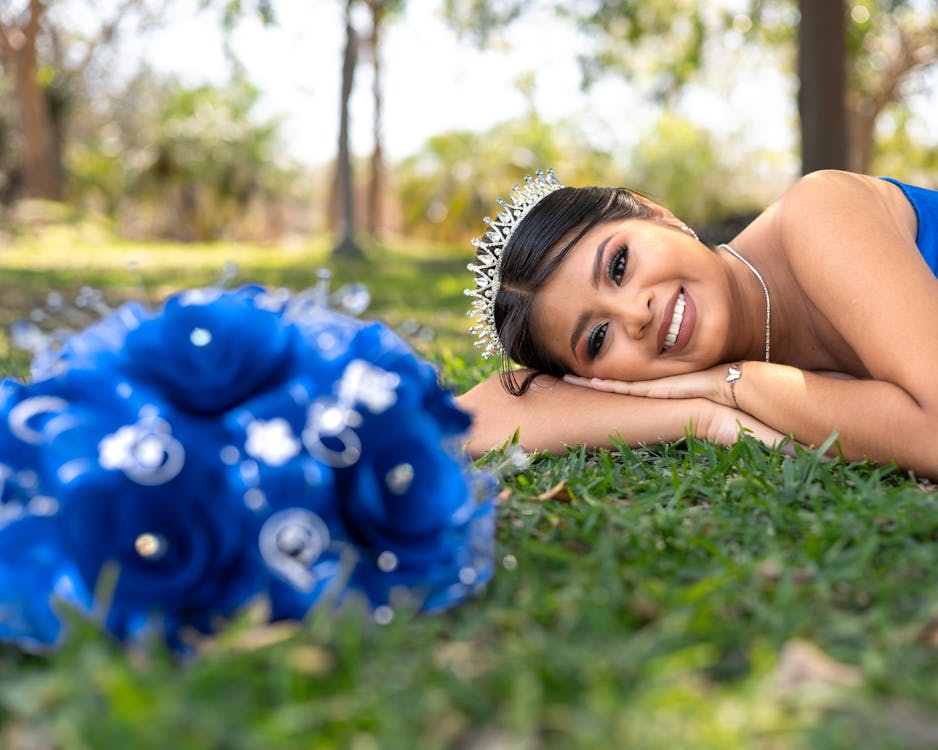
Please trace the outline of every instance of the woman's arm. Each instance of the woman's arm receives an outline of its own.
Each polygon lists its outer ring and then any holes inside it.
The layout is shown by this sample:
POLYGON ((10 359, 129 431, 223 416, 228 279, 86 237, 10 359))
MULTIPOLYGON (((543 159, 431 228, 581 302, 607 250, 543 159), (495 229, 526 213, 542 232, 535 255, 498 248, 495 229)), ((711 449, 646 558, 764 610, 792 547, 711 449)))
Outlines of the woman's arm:
POLYGON ((911 436, 934 432, 934 419, 899 386, 881 381, 852 379, 839 373, 811 373, 789 366, 757 361, 747 361, 732 365, 741 374, 731 388, 726 379, 729 368, 726 364, 698 372, 647 381, 626 381, 591 379, 566 376, 568 382, 584 388, 628 398, 641 397, 683 403, 692 398, 703 398, 717 405, 735 405, 749 417, 754 414, 777 430, 791 434, 802 444, 819 445, 834 431, 838 432, 838 452, 849 460, 871 459, 881 462, 894 461, 925 476, 938 477, 938 454, 934 439, 917 439, 911 436))
POLYGON ((938 477, 938 442, 935 438, 938 422, 934 410, 916 402, 910 394, 894 383, 872 380, 841 379, 802 371, 796 368, 756 361, 745 363, 741 368, 742 375, 735 385, 735 396, 740 409, 755 414, 780 430, 789 430, 803 443, 818 445, 836 428, 839 436, 839 449, 847 460, 869 459, 881 462, 893 461, 924 476, 938 477))
POLYGON ((490 449, 500 447, 518 431, 520 443, 526 450, 544 450, 555 453, 563 452, 568 445, 583 444, 593 447, 610 447, 616 437, 631 446, 682 439, 689 425, 695 436, 727 444, 735 443, 741 427, 768 445, 780 444, 784 436, 745 414, 701 398, 673 400, 661 400, 622 396, 581 388, 547 376, 539 376, 524 395, 516 397, 506 392, 494 375, 456 399, 459 405, 474 417, 468 448, 471 455, 478 456, 490 449))

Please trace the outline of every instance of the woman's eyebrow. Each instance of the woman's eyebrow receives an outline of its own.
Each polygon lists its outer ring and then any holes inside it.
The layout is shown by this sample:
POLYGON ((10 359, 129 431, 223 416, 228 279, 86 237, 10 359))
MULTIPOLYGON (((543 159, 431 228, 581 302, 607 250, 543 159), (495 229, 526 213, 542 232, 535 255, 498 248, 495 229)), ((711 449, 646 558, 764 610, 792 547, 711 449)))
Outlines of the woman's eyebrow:
POLYGON ((602 271, 604 250, 614 235, 609 235, 598 244, 597 250, 593 264, 592 283, 593 287, 598 290, 602 271))
MULTIPOLYGON (((598 244, 593 264, 592 277, 592 286, 598 290, 602 272, 604 252, 606 247, 614 235, 609 235, 598 244)), ((584 311, 578 317, 570 339, 570 349, 573 354, 575 359, 579 359, 576 354, 576 344, 582 335, 590 317, 589 311, 584 311)))

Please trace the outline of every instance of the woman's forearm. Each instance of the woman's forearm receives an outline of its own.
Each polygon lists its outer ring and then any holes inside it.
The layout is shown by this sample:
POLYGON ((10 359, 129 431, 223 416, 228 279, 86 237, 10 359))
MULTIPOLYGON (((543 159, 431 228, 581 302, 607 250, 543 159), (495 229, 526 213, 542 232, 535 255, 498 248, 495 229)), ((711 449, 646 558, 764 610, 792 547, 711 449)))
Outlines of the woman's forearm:
POLYGON ((520 444, 527 450, 544 450, 555 453, 563 452, 568 445, 583 444, 593 447, 609 447, 616 438, 631 446, 680 439, 689 427, 696 436, 726 443, 735 441, 741 426, 768 445, 779 442, 783 436, 746 415, 703 399, 660 400, 604 393, 574 386, 548 376, 540 376, 523 396, 517 397, 505 392, 497 377, 493 376, 457 399, 458 404, 474 417, 468 450, 475 457, 492 448, 500 447, 518 431, 520 444))
POLYGON ((735 394, 740 408, 783 430, 790 430, 803 443, 819 445, 836 429, 842 455, 849 460, 868 458, 880 462, 894 461, 925 476, 938 477, 938 443, 935 426, 938 421, 938 407, 930 407, 925 399, 917 400, 896 384, 874 380, 846 379, 806 372, 789 366, 747 361, 742 368, 742 376, 735 386, 735 394))

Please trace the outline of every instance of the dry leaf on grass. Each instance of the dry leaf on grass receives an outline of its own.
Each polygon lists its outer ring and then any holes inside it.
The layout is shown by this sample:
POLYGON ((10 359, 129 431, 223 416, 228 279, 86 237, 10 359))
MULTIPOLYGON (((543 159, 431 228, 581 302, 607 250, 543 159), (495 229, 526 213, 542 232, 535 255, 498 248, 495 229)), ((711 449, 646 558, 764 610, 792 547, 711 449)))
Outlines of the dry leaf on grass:
POLYGON ((938 615, 930 617, 921 628, 918 633, 916 639, 918 643, 930 646, 938 646, 938 615))
POLYGON ((295 672, 310 676, 322 675, 331 672, 335 664, 333 656, 327 651, 317 646, 307 644, 294 647, 289 652, 288 663, 295 672))
POLYGON ((545 501, 554 500, 565 503, 572 503, 573 497, 567 487, 566 480, 562 480, 550 489, 538 495, 535 499, 539 501, 545 501))
POLYGON ((475 679, 493 667, 493 659, 478 643, 467 641, 450 641, 436 645, 433 651, 434 662, 439 669, 449 668, 459 678, 465 680, 475 679))
POLYGON ((200 643, 202 652, 222 651, 241 652, 247 652, 281 643, 293 637, 299 631, 299 626, 296 622, 288 621, 281 621, 268 624, 254 626, 233 633, 220 636, 207 637, 200 643))
POLYGON ((796 639, 786 643, 782 650, 773 675, 775 683, 780 689, 788 691, 810 686, 856 687, 862 684, 862 674, 858 668, 838 661, 827 655, 811 642, 796 639))

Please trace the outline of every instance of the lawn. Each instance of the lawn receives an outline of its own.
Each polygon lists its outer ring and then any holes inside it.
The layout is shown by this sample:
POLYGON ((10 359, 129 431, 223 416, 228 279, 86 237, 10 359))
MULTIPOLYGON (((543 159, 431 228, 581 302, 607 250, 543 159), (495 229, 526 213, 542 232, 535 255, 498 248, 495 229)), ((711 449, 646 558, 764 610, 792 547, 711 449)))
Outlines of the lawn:
MULTIPOLYGON (((501 478, 497 541, 498 573, 484 595, 447 614, 429 617, 400 611, 388 625, 377 625, 358 610, 318 611, 301 626, 259 627, 251 613, 204 646, 197 658, 181 663, 157 647, 127 651, 79 621, 61 652, 40 656, 0 649, 0 748, 91 749, 452 748, 495 750, 550 748, 767 748, 930 748, 938 746, 938 501, 934 486, 890 467, 823 461, 812 451, 785 458, 747 439, 728 449, 688 438, 675 444, 596 452, 572 449, 563 457, 536 456, 520 467, 498 452, 483 459, 501 478)), ((315 283, 317 269, 330 264, 326 244, 175 246, 118 242, 93 226, 69 225, 22 234, 0 247, 0 323, 4 325, 42 305, 50 289, 72 299, 86 283, 100 289, 111 304, 133 297, 156 299, 182 285, 211 283, 228 261, 238 264, 239 278, 298 289, 315 283)), ((334 264, 333 287, 362 280, 373 294, 371 313, 406 331, 422 354, 440 363, 445 382, 462 389, 485 372, 468 343, 464 319, 467 250, 397 244, 369 247, 365 261, 334 264)), ((22 373, 23 357, 3 347, 4 369, 22 373)))

